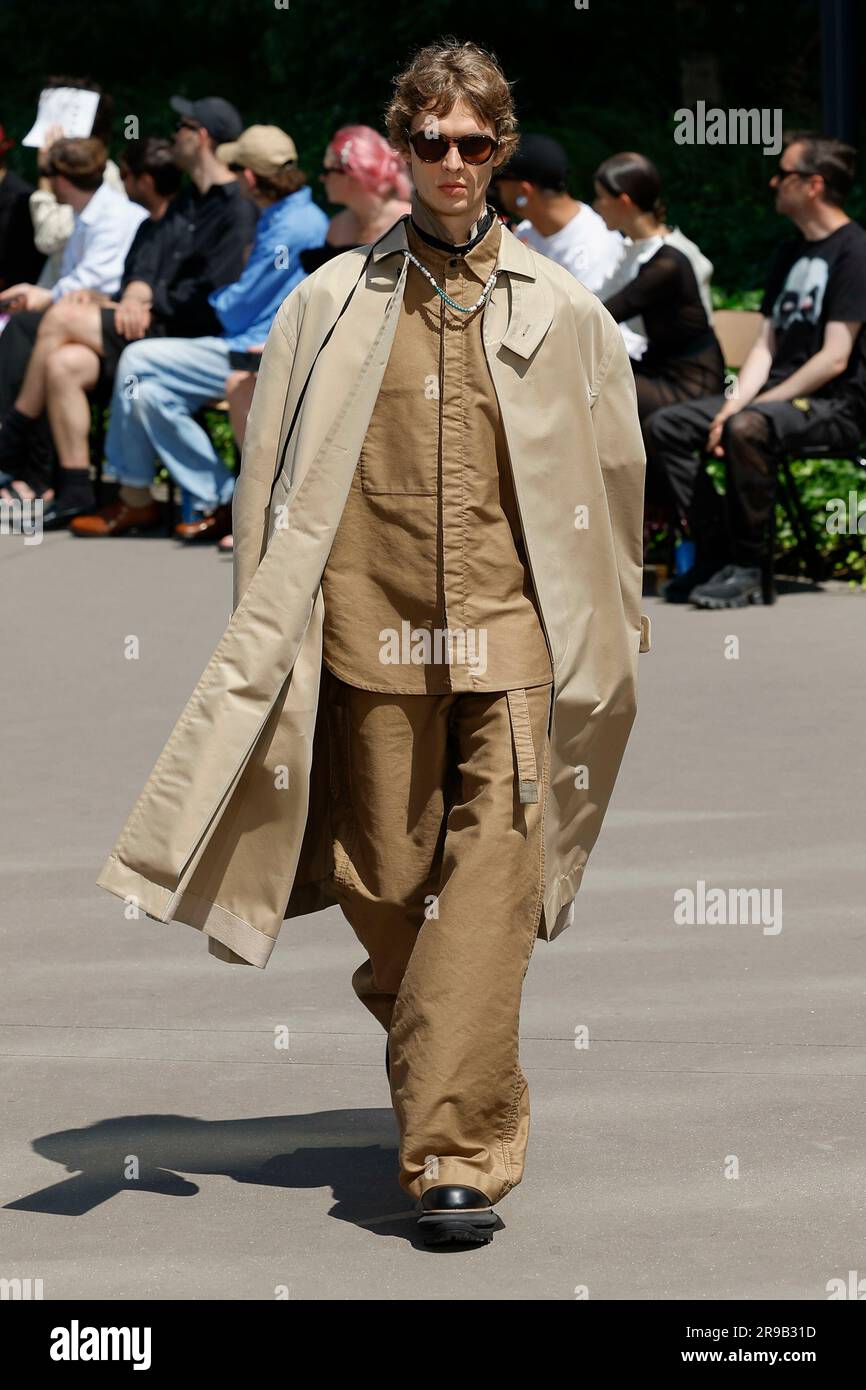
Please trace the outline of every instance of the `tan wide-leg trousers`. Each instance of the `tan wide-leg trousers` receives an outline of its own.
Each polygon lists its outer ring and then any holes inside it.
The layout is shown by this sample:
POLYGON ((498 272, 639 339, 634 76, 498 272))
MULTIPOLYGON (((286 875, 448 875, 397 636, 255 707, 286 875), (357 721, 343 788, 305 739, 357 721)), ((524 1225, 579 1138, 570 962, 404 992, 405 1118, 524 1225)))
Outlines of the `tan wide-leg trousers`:
POLYGON ((489 694, 401 695, 365 691, 332 678, 329 710, 332 824, 336 890, 342 910, 369 956, 352 977, 356 994, 388 1032, 392 1099, 400 1135, 400 1185, 415 1198, 438 1183, 470 1185, 497 1201, 522 1179, 530 1118, 527 1082, 519 1064, 518 1035, 522 987, 540 923, 543 881, 543 817, 549 777, 548 721, 552 685, 489 694))

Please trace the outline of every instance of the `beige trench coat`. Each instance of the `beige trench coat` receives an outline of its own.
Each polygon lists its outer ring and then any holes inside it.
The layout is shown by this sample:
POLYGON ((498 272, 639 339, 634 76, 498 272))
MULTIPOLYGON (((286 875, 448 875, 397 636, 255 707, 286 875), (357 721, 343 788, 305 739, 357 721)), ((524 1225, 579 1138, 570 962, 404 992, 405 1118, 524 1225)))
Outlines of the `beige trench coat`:
MULTIPOLYGON (((179 921, 204 931, 212 954, 227 962, 266 966, 283 920, 333 905, 327 807, 328 747, 323 712, 328 674, 321 661, 324 608, 320 581, 345 502, 394 338, 407 270, 405 222, 400 220, 374 244, 335 257, 294 288, 277 313, 262 358, 233 505, 235 546, 234 603, 230 621, 156 763, 99 875, 98 884, 161 922, 179 921), (369 252, 369 264, 302 392, 314 358, 354 286, 369 252)), ((561 267, 531 250, 503 227, 496 283, 483 312, 483 344, 501 408, 530 568, 554 664, 549 795, 545 815, 545 885, 539 937, 551 941, 573 921, 573 901, 607 807, 635 714, 638 651, 649 649, 648 623, 640 615, 644 454, 630 363, 617 325, 598 300, 561 267)))

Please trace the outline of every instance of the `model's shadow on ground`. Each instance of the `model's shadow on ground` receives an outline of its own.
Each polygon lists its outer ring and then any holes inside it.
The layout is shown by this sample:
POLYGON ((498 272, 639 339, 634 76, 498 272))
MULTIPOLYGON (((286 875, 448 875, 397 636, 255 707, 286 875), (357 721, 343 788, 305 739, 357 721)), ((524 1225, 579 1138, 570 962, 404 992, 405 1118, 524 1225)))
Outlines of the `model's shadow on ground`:
POLYGON ((100 1121, 86 1128, 65 1130, 34 1140, 33 1150, 75 1175, 5 1205, 5 1209, 59 1216, 79 1216, 122 1194, 146 1191, 170 1198, 196 1196, 200 1187, 185 1175, 226 1175, 240 1183, 279 1188, 331 1188, 335 1204, 328 1214, 383 1235, 397 1235, 416 1243, 415 1203, 397 1182, 397 1133, 391 1109, 357 1109, 214 1122, 170 1113, 130 1115, 100 1121))

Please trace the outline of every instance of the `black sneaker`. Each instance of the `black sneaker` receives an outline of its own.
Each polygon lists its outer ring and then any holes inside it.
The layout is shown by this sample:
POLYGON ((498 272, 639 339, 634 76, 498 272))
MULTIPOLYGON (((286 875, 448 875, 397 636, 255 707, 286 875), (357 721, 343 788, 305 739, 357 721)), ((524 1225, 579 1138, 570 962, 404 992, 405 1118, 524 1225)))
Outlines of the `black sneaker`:
POLYGON ((752 603, 763 603, 761 570, 757 568, 748 568, 736 565, 727 565, 705 583, 698 586, 692 590, 689 601, 699 608, 712 609, 737 608, 745 607, 752 603))

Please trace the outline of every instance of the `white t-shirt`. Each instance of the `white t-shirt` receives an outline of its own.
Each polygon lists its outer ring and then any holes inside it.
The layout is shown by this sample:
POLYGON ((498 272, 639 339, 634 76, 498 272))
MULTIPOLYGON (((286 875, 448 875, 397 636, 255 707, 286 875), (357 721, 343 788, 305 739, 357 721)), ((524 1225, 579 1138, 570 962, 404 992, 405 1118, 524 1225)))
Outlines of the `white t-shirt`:
POLYGON ((533 249, 555 261, 569 271, 594 294, 612 272, 621 254, 622 240, 620 236, 609 231, 602 218, 588 204, 582 203, 578 212, 564 227, 549 236, 542 235, 528 219, 515 226, 514 235, 533 249))

